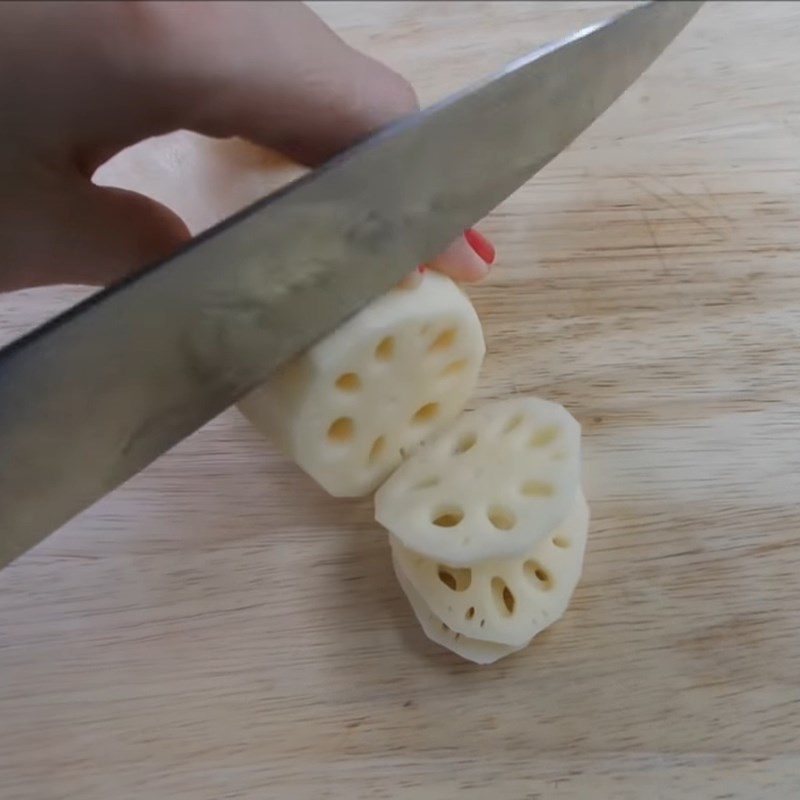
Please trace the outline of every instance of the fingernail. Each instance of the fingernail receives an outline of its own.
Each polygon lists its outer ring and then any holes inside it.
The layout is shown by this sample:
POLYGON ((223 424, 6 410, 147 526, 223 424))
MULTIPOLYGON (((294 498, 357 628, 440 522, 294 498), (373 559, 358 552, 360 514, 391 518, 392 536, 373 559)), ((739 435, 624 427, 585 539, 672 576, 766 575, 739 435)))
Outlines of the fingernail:
POLYGON ((426 269, 426 265, 424 264, 419 264, 417 268, 417 270, 420 274, 424 273, 426 269))
POLYGON ((496 252, 494 247, 488 239, 475 229, 471 228, 464 231, 464 235, 466 240, 470 246, 475 252, 485 263, 489 265, 493 264, 496 256, 496 252))

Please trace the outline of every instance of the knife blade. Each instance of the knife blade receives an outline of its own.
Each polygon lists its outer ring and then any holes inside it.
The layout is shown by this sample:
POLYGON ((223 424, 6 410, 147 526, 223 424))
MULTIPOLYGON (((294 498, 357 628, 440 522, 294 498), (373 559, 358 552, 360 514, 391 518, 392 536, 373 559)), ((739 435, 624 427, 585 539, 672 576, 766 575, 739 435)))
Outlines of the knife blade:
POLYGON ((200 236, 172 256, 91 297, 0 351, 0 567, 5 565, 243 396, 289 358, 306 348, 392 286, 417 264, 429 259, 529 179, 587 128, 651 63, 688 22, 702 3, 656 0, 536 50, 477 85, 376 133, 304 178, 254 204, 200 236))

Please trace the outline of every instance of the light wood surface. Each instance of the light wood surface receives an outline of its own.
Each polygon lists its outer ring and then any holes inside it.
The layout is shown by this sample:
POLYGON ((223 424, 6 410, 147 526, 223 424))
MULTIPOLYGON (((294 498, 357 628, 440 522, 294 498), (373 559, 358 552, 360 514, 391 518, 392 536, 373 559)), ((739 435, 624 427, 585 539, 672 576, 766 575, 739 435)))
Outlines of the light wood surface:
MULTIPOLYGON (((387 542, 372 520, 371 502, 331 500, 263 442, 230 410, 0 574, 0 796, 4 800, 310 798, 560 798, 787 798, 800 796, 800 436, 800 4, 711 2, 655 66, 588 133, 484 222, 500 254, 490 281, 470 292, 485 324, 489 352, 475 402, 530 392, 565 403, 584 425, 587 492, 594 515, 583 581, 566 617, 525 651, 487 669, 469 665, 426 641, 392 576, 387 542)), ((344 37, 408 75, 426 104, 538 44, 602 17, 621 3, 402 3, 317 5, 344 37)), ((85 293, 64 288, 0 297, 1 338, 6 341, 85 293)), ((132 155, 128 169, 203 227, 202 210, 189 208, 196 194, 158 180, 159 142, 132 155)), ((222 167, 193 168, 193 180, 223 204, 240 202, 222 167)), ((234 145, 202 144, 192 157, 234 161, 261 174, 261 155, 234 145)))

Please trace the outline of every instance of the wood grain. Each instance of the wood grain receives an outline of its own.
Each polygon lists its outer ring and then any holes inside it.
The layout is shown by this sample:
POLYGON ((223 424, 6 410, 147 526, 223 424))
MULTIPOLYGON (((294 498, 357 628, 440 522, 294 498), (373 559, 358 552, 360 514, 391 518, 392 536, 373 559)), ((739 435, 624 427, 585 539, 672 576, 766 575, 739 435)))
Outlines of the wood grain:
MULTIPOLYGON (((568 615, 526 651, 487 669, 469 665, 424 640, 391 574, 387 542, 373 522, 370 501, 332 501, 262 442, 233 411, 223 415, 0 574, 0 795, 4 800, 294 798, 608 798, 788 798, 800 795, 800 510, 800 86, 797 69, 800 6, 793 3, 710 3, 662 58, 588 133, 492 214, 483 226, 500 250, 497 269, 472 295, 484 322, 490 352, 475 402, 529 392, 564 402, 585 426, 587 492, 594 516, 584 577, 568 615)), ((537 44, 598 19, 621 3, 400 3, 322 3, 315 7, 345 38, 409 76, 426 104, 537 44)), ((79 289, 55 289, 0 297, 2 337, 7 340, 83 294, 79 289)), ((171 150, 157 141, 129 156, 128 177, 146 174, 136 166, 171 150)), ((187 198, 150 168, 152 188, 191 215, 187 198)), ((192 170, 200 191, 227 185, 224 170, 192 170)), ((261 159, 230 144, 203 143, 218 155, 261 159)))

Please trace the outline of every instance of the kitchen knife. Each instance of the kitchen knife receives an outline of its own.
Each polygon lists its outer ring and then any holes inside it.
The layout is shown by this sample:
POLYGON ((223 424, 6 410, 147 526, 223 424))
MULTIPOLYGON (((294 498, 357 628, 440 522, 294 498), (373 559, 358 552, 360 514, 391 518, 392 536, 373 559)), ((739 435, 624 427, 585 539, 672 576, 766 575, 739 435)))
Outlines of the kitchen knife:
POLYGON ((478 85, 380 131, 298 181, 243 210, 197 238, 174 255, 93 296, 0 351, 0 567, 131 476, 267 378, 276 367, 329 332, 483 217, 566 147, 640 75, 694 15, 701 3, 655 0, 538 49, 478 85))

